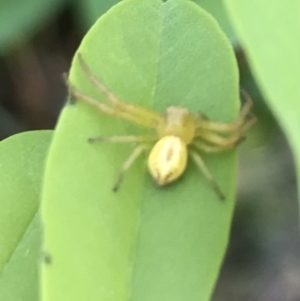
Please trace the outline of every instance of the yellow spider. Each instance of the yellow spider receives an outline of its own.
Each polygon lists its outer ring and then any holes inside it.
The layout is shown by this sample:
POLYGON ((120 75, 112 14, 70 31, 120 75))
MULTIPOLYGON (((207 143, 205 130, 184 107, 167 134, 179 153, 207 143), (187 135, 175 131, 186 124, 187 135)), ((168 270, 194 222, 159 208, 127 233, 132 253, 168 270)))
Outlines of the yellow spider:
POLYGON ((113 188, 114 192, 118 190, 123 180, 124 175, 136 159, 145 151, 149 148, 149 144, 153 146, 148 158, 148 167, 151 174, 158 185, 162 186, 174 181, 182 175, 186 168, 188 158, 188 154, 208 180, 220 199, 226 199, 219 186, 197 151, 202 151, 206 153, 218 153, 233 149, 243 140, 245 132, 249 130, 256 122, 256 118, 251 112, 252 101, 248 95, 245 95, 247 100, 235 122, 229 124, 221 122, 214 122, 210 121, 202 114, 191 114, 186 108, 174 106, 168 107, 163 115, 157 113, 119 100, 90 70, 80 54, 77 55, 80 66, 89 80, 105 95, 110 103, 110 106, 100 102, 78 90, 66 79, 67 84, 71 95, 84 101, 99 109, 103 113, 121 118, 132 122, 144 127, 154 129, 156 133, 153 137, 147 136, 123 136, 97 137, 88 139, 91 142, 104 141, 124 143, 135 142, 139 144, 124 163, 121 169, 118 180, 113 188))

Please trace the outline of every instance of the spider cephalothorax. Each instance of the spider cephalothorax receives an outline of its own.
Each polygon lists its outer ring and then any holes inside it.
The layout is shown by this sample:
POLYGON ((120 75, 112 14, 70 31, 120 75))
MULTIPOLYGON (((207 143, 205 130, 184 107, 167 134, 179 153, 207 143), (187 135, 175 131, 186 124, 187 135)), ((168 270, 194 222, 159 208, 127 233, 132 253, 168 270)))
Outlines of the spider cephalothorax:
POLYGON ((70 94, 94 106, 104 113, 122 118, 147 128, 153 129, 155 133, 151 136, 123 136, 97 137, 88 139, 90 142, 105 141, 124 143, 129 142, 136 142, 138 145, 122 166, 120 174, 117 182, 113 189, 115 192, 120 187, 125 173, 132 164, 143 152, 148 150, 150 145, 151 149, 148 159, 148 167, 151 174, 157 184, 162 186, 174 181, 182 175, 186 168, 188 157, 189 155, 209 181, 217 194, 221 199, 225 198, 219 186, 203 161, 198 151, 209 153, 218 153, 233 149, 241 142, 244 137, 245 132, 249 130, 256 122, 256 118, 251 112, 252 101, 249 96, 244 93, 246 98, 246 102, 235 122, 231 123, 227 123, 210 121, 201 114, 192 114, 186 108, 174 106, 168 107, 164 115, 121 101, 92 73, 80 54, 77 55, 80 66, 88 78, 100 91, 106 95, 110 105, 101 102, 85 94, 77 89, 66 79, 70 94))

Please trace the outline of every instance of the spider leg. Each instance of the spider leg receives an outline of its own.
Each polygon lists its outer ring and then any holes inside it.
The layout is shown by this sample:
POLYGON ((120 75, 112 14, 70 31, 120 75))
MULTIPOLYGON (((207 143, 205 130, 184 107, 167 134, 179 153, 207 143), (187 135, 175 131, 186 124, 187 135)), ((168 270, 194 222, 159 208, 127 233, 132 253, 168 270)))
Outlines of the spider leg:
POLYGON ((230 150, 230 149, 234 149, 242 140, 240 140, 235 144, 231 144, 223 146, 219 145, 210 145, 202 141, 195 141, 192 143, 192 147, 193 146, 199 150, 204 152, 207 153, 219 153, 230 150))
POLYGON ((64 78, 69 90, 69 92, 71 95, 81 99, 86 102, 95 107, 104 113, 110 115, 117 116, 121 118, 132 122, 144 127, 153 128, 153 126, 152 122, 147 119, 140 118, 136 116, 134 116, 128 113, 117 110, 114 109, 104 104, 89 96, 75 88, 75 86, 70 83, 70 82, 65 75, 64 78))
POLYGON ((157 140, 155 137, 145 136, 107 136, 109 137, 101 136, 96 136, 98 137, 93 137, 88 139, 88 140, 90 143, 101 142, 111 142, 121 143, 140 142, 149 142, 157 140))
POLYGON ((196 165, 203 173, 218 196, 221 200, 225 200, 225 197, 221 190, 221 189, 213 176, 198 153, 194 151, 190 150, 189 153, 196 165))
MULTIPOLYGON (((253 114, 251 114, 250 113, 251 108, 253 104, 251 98, 247 95, 246 103, 244 104, 238 117, 232 124, 220 122, 215 122, 204 120, 197 120, 196 124, 198 129, 204 129, 221 132, 230 132, 238 130, 244 122, 245 120, 248 116, 250 114, 250 118, 253 119, 253 114)), ((243 93, 245 93, 244 90, 243 93)))
POLYGON ((227 137, 222 136, 219 134, 212 131, 204 131, 199 129, 196 133, 195 137, 200 137, 208 142, 223 146, 228 146, 233 145, 231 146, 236 147, 244 138, 244 133, 250 129, 256 122, 256 117, 253 115, 251 115, 249 120, 248 120, 238 128, 238 130, 227 137))
POLYGON ((244 137, 238 133, 233 135, 229 137, 224 137, 219 135, 212 132, 203 132, 196 136, 199 137, 211 143, 219 145, 224 147, 233 145, 234 148, 239 142, 241 142, 244 138, 244 137))
POLYGON ((141 154, 145 151, 147 147, 144 145, 140 145, 136 147, 127 159, 122 166, 119 174, 118 179, 116 183, 113 188, 113 191, 116 192, 118 191, 122 183, 126 172, 141 154))
POLYGON ((248 120, 241 126, 240 131, 241 133, 245 133, 247 131, 253 126, 256 124, 257 120, 256 116, 252 113, 250 112, 248 120))
POLYGON ((110 103, 115 106, 117 110, 120 110, 125 112, 128 114, 136 115, 136 117, 140 117, 142 119, 147 119, 152 122, 153 122, 154 126, 160 119, 160 115, 152 111, 143 108, 138 106, 136 106, 123 102, 116 97, 110 90, 106 87, 102 81, 93 74, 80 53, 79 52, 77 56, 80 65, 82 69, 90 81, 104 94, 105 94, 110 103))

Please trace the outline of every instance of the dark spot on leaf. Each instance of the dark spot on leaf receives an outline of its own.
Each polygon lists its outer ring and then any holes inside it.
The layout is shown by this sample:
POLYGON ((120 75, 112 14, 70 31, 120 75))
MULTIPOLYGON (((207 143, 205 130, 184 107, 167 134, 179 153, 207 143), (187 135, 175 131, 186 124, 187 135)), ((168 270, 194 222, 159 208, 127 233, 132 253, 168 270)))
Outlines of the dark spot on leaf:
POLYGON ((43 261, 45 264, 49 265, 53 263, 53 259, 50 253, 49 253, 45 251, 44 251, 42 255, 43 261))

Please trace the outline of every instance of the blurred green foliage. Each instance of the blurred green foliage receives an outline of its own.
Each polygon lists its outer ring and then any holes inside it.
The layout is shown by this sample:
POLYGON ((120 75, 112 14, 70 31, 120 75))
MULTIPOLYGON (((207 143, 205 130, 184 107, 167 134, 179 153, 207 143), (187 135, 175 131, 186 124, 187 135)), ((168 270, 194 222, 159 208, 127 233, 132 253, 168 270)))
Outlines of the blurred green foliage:
POLYGON ((19 134, 0 142, 0 164, 1 168, 0 179, 1 186, 0 193, 0 207, 1 205, 0 217, 0 300, 11 301, 38 301, 38 261, 40 257, 41 231, 38 214, 40 194, 42 185, 42 177, 44 169, 44 163, 49 145, 51 141, 51 131, 38 131, 19 134))
POLYGON ((0 56, 11 50, 20 44, 28 41, 46 25, 49 20, 55 16, 59 12, 66 0, 42 0, 44 1, 36 0, 2 0, 0 3, 0 56))
MULTIPOLYGON (((299 135, 300 124, 300 60, 299 56, 300 50, 300 39, 295 33, 295 29, 299 27, 300 7, 300 2, 297 0, 292 0, 288 2, 277 0, 270 2, 265 2, 258 0, 254 0, 250 2, 243 2, 236 0, 226 0, 232 19, 240 38, 243 42, 244 48, 249 57, 252 70, 269 105, 286 134, 294 154, 297 167, 297 174, 300 178, 300 134, 299 135)), ((300 179, 298 177, 298 188, 300 194, 300 179)))

